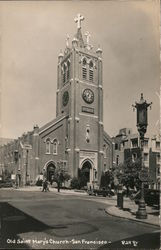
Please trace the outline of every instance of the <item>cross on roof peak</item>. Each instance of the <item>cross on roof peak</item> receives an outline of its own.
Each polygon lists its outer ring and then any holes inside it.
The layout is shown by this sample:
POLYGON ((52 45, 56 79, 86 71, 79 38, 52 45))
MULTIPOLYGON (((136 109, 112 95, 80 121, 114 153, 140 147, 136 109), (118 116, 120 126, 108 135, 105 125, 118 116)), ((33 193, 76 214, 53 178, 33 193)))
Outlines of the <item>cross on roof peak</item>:
POLYGON ((84 16, 80 15, 82 14, 77 14, 77 16, 74 20, 77 24, 77 28, 80 29, 81 27, 81 21, 85 20, 84 19, 84 16))

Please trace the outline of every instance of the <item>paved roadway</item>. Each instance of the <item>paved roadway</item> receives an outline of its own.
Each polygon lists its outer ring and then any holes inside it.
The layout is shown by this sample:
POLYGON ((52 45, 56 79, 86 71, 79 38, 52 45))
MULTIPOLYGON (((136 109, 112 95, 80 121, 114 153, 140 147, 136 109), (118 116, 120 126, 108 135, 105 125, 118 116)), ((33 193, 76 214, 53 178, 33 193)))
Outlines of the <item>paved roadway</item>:
POLYGON ((0 246, 6 249, 11 248, 15 249, 19 248, 28 249, 26 248, 39 249, 117 249, 121 248, 136 249, 159 249, 159 231, 157 227, 147 225, 110 216, 105 213, 104 210, 107 205, 101 202, 108 199, 110 205, 110 198, 91 198, 90 196, 76 195, 64 195, 51 192, 47 193, 37 192, 32 192, 12 190, 0 190, 1 206, 1 242, 0 246))

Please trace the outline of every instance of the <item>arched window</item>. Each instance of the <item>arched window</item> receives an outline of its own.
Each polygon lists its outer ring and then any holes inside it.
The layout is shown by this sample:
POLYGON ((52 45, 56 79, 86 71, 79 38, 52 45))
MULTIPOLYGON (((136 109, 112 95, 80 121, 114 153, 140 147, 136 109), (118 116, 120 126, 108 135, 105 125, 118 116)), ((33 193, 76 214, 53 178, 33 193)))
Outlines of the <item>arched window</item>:
POLYGON ((107 156, 107 146, 104 144, 103 146, 104 158, 108 157, 107 156))
POLYGON ((86 66, 87 62, 85 57, 84 59, 83 57, 83 66, 87 67, 86 66))
POLYGON ((66 63, 64 63, 63 68, 63 83, 67 82, 66 81, 66 72, 67 74, 66 70, 67 72, 67 67, 66 63))
POLYGON ((94 76, 93 66, 93 62, 91 61, 90 60, 89 67, 89 81, 93 82, 93 77, 94 79, 93 75, 94 76))
POLYGON ((58 152, 57 153, 58 149, 58 143, 57 139, 54 139, 53 142, 53 153, 55 156, 58 152))
POLYGON ((90 141, 90 127, 88 125, 86 128, 86 142, 89 143, 90 141))
POLYGON ((50 154, 50 149, 51 143, 49 137, 46 141, 46 154, 50 154))
POLYGON ((67 74, 66 72, 67 82, 69 80, 70 74, 70 61, 68 59, 67 64, 67 74))
POLYGON ((82 78, 86 80, 87 78, 87 62, 85 58, 84 57, 82 64, 82 78))

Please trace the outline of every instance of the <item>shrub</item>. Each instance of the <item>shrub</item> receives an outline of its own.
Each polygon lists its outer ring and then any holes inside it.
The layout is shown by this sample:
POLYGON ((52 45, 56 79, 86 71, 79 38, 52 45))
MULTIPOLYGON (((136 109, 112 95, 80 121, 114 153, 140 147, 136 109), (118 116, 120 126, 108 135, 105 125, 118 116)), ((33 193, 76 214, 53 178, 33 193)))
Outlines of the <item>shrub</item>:
POLYGON ((80 184, 78 178, 74 177, 71 181, 71 188, 76 189, 80 189, 80 184))
POLYGON ((36 186, 42 186, 43 180, 38 179, 36 183, 36 186))
POLYGON ((101 176, 101 180, 100 187, 103 188, 103 187, 107 189, 112 182, 112 173, 111 173, 108 171, 104 172, 106 173, 103 172, 101 176))

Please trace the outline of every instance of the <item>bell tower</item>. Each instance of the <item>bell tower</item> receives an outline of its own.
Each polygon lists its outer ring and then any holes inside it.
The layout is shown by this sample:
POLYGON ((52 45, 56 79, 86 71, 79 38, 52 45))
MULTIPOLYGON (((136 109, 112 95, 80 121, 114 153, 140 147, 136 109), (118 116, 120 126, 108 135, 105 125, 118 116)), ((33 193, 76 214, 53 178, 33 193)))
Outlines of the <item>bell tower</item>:
POLYGON ((70 47, 69 36, 67 36, 66 43, 66 47, 63 54, 61 51, 58 57, 58 70, 57 93, 57 97, 56 116, 66 115, 68 117, 67 128, 67 150, 68 166, 69 172, 72 177, 77 177, 79 172, 85 170, 88 180, 88 185, 99 182, 101 175, 103 163, 103 93, 102 70, 102 51, 99 47, 95 52, 93 47, 90 43, 90 33, 86 31, 85 36, 86 40, 84 41, 82 34, 82 29, 81 25, 84 18, 82 15, 78 14, 76 18, 74 19, 77 25, 77 30, 70 47))

